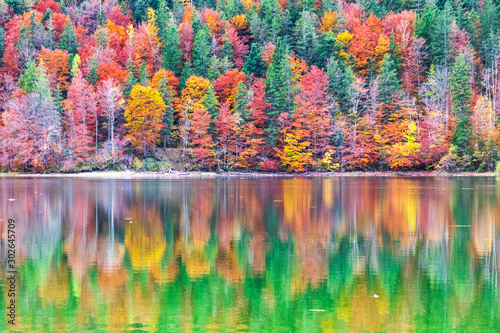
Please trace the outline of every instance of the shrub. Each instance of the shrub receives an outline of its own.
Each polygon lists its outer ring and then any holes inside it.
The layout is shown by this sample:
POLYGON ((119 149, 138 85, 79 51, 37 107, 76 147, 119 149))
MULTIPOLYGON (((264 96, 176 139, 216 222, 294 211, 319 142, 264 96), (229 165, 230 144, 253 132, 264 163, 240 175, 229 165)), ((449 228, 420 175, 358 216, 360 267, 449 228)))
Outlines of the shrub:
POLYGON ((144 164, 139 158, 135 157, 134 158, 132 164, 132 168, 136 171, 141 171, 143 169, 144 165, 144 164))

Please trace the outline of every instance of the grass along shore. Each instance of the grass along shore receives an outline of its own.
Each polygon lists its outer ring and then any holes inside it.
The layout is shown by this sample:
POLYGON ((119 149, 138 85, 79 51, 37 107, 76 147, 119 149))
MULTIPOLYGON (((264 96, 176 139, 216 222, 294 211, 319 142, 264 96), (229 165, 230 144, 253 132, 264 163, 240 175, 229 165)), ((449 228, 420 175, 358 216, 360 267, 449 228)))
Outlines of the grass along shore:
POLYGON ((277 173, 261 172, 219 172, 179 171, 161 172, 139 171, 124 170, 122 171, 97 171, 66 173, 22 173, 18 172, 4 173, 0 173, 0 178, 37 178, 41 177, 46 178, 68 178, 123 179, 172 179, 195 178, 243 178, 266 177, 444 177, 461 177, 466 176, 485 177, 500 176, 500 174, 493 172, 480 173, 466 172, 451 173, 438 171, 409 171, 405 172, 387 171, 367 171, 345 172, 315 172, 293 173, 275 172, 277 173))

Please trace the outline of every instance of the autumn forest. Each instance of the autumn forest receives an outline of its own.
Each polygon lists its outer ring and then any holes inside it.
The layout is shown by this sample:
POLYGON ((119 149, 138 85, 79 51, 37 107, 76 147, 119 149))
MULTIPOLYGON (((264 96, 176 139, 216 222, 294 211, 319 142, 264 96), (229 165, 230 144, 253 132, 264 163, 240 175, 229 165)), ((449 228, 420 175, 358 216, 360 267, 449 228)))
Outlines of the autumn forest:
POLYGON ((485 172, 499 170, 500 120, 500 46, 500 3, 496 0, 194 0, 0 0, 0 169, 5 172, 62 172, 129 169, 154 171, 185 170, 292 172, 314 171, 395 170, 429 170, 485 172))

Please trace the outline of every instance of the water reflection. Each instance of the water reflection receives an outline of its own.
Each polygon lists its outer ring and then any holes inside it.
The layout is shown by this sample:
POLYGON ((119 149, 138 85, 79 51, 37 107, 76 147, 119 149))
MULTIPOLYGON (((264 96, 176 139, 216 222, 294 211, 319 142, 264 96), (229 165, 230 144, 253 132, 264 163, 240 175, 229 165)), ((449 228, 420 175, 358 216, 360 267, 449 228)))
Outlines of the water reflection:
MULTIPOLYGON (((0 219, 16 218, 20 283, 18 330, 113 330, 132 329, 182 331, 214 330, 274 331, 383 330, 395 331, 476 329, 498 331, 500 327, 498 272, 500 249, 496 229, 500 228, 500 189, 495 178, 295 178, 148 180, 0 179, 0 219)), ((6 261, 6 225, 1 223, 2 270, 6 261)), ((7 300, 6 291, 2 289, 1 307, 7 300)), ((2 320, 0 329, 9 329, 2 320)))

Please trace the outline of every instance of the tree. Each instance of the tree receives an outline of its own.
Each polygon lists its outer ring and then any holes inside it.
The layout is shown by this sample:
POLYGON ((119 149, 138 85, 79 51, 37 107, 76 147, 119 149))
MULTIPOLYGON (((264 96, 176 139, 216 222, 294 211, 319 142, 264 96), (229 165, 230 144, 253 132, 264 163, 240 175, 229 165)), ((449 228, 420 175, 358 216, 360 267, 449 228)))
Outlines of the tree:
POLYGON ((19 88, 24 90, 27 94, 28 93, 35 91, 36 87, 36 66, 35 62, 29 62, 26 69, 22 75, 21 73, 21 75, 18 82, 19 86, 19 88))
POLYGON ((361 23, 356 22, 353 27, 352 32, 353 36, 352 41, 349 42, 350 46, 349 49, 350 53, 354 56, 357 70, 363 75, 370 74, 374 69, 373 62, 374 52, 379 42, 379 36, 382 32, 383 23, 377 17, 371 14, 368 18, 361 23))
POLYGON ((211 42, 211 38, 210 29, 206 23, 196 34, 194 38, 193 49, 192 53, 193 61, 193 66, 194 74, 198 76, 202 76, 206 77, 208 71, 207 67, 208 61, 210 54, 211 42))
POLYGON ((217 118, 218 114, 218 102, 213 84, 210 84, 205 96, 202 102, 210 116, 211 119, 210 124, 210 133, 213 133, 215 129, 214 120, 217 118))
POLYGON ((38 170, 59 165, 62 148, 61 133, 61 121, 59 113, 55 109, 45 68, 42 60, 36 69, 36 82, 34 91, 27 94, 21 94, 12 100, 7 111, 2 116, 4 126, 1 129, 3 133, 2 148, 4 162, 12 169, 15 164, 22 164, 26 167, 38 170))
POLYGON ((391 169, 401 170, 415 167, 419 165, 418 155, 420 148, 420 143, 416 142, 416 135, 417 127, 415 122, 408 122, 408 130, 404 137, 404 141, 394 144, 388 151, 388 155, 387 160, 391 169))
POLYGON ((235 29, 231 25, 226 31, 228 35, 228 39, 231 44, 232 53, 232 57, 235 65, 240 70, 244 64, 246 54, 247 55, 249 47, 245 43, 245 39, 239 36, 235 29))
POLYGON ((68 141, 67 143, 72 153, 71 158, 81 158, 85 161, 91 148, 92 141, 92 136, 95 135, 95 148, 97 152, 98 136, 98 117, 100 114, 100 109, 98 110, 96 103, 97 97, 93 87, 87 83, 81 72, 76 72, 78 73, 74 76, 68 89, 67 98, 64 104, 66 111, 66 117, 65 121, 71 132, 66 135, 68 141))
POLYGON ((190 139, 194 148, 194 155, 201 169, 211 168, 214 163, 214 154, 212 150, 214 144, 211 136, 208 132, 210 124, 210 116, 206 110, 202 108, 198 108, 193 111, 192 118, 192 122, 190 130, 190 139))
POLYGON ((292 107, 290 89, 290 80, 291 72, 289 64, 289 58, 287 54, 286 48, 281 42, 273 53, 271 63, 267 70, 266 77, 266 96, 272 104, 267 110, 268 122, 266 130, 268 144, 272 147, 276 146, 278 138, 279 129, 276 122, 280 114, 285 112, 290 113, 292 107))
POLYGON ((236 88, 236 92, 234 96, 234 112, 240 116, 243 120, 247 118, 248 114, 248 106, 249 102, 248 97, 248 91, 247 91, 245 83, 242 81, 237 84, 236 88))
POLYGON ((178 128, 177 132, 182 144, 182 157, 184 161, 186 151, 189 145, 189 137, 192 121, 192 115, 195 109, 205 109, 204 101, 206 100, 207 92, 211 85, 209 80, 196 76, 192 76, 186 81, 186 85, 181 94, 181 100, 177 107, 178 115, 178 128))
POLYGON ((136 52, 135 57, 135 64, 141 64, 145 62, 148 76, 150 76, 160 68, 160 49, 162 44, 158 35, 158 29, 154 23, 154 11, 149 8, 148 11, 149 18, 147 23, 143 23, 139 28, 134 40, 136 52))
POLYGON ((192 67, 191 63, 187 62, 186 62, 183 69, 182 74, 179 81, 179 89, 183 90, 186 86, 186 82, 192 75, 192 67))
POLYGON ((74 55, 78 53, 78 50, 79 44, 76 37, 72 23, 69 20, 65 25, 63 33, 60 36, 60 40, 59 47, 63 50, 65 50, 70 54, 74 55))
POLYGON ((265 71, 265 65, 262 60, 261 51, 258 47, 256 43, 252 43, 251 49, 249 54, 247 57, 242 70, 245 74, 249 75, 253 74, 257 77, 261 77, 265 71))
POLYGON ((221 106, 217 117, 214 122, 215 124, 215 133, 217 140, 216 144, 217 162, 219 170, 225 170, 232 166, 233 161, 234 143, 236 132, 236 123, 232 113, 231 113, 229 104, 226 100, 221 106))
POLYGON ((134 73, 134 66, 131 58, 129 57, 127 61, 126 67, 126 71, 128 75, 127 81, 125 85, 124 86, 124 94, 125 96, 129 96, 133 86, 138 83, 134 73))
POLYGON ((247 117, 247 122, 242 126, 241 130, 244 141, 243 148, 239 154, 238 162, 238 166, 243 168, 254 167, 254 168, 264 161, 266 152, 264 131, 265 127, 265 123, 267 118, 265 114, 266 110, 270 105, 265 99, 265 87, 264 80, 260 78, 255 78, 249 92, 250 102, 248 105, 249 114, 247 117))
POLYGON ((121 85, 111 78, 109 78, 102 82, 98 89, 99 94, 100 98, 100 104, 104 112, 107 116, 108 137, 111 147, 111 155, 114 156, 115 154, 115 124, 118 113, 122 110, 124 103, 122 92, 121 85))
POLYGON ((327 66, 326 72, 328 76, 329 82, 329 92, 333 99, 333 104, 337 107, 339 111, 346 113, 349 107, 349 95, 348 97, 349 88, 354 80, 354 76, 350 67, 346 67, 343 62, 339 60, 332 56, 327 66))
POLYGON ((469 67, 463 54, 461 54, 456 58, 450 78, 450 85, 452 96, 452 110, 453 114, 457 119, 462 120, 469 117, 471 114, 471 106, 472 94, 469 81, 470 83, 469 67))
POLYGON ((138 80, 139 84, 146 86, 148 83, 148 75, 146 63, 147 62, 143 61, 139 69, 138 76, 138 80))
POLYGON ((130 74, 123 70, 121 66, 119 66, 114 60, 109 62, 103 63, 98 67, 97 72, 96 70, 98 78, 97 82, 98 84, 106 80, 111 79, 120 84, 121 85, 126 84, 130 74))
MULTIPOLYGON (((178 80, 174 77, 170 77, 170 82, 167 81, 168 74, 172 74, 174 73, 164 70, 167 73, 164 75, 160 75, 160 82, 156 88, 160 93, 166 107, 163 119, 163 126, 162 133, 164 137, 163 143, 164 149, 166 149, 167 141, 171 142, 173 129, 174 121, 174 106, 175 92, 172 87, 172 83, 175 84, 174 80, 178 80)), ((157 76, 162 71, 158 71, 155 75, 156 78, 157 76)), ((152 84, 153 88, 155 86, 152 84)))
POLYGON ((334 12, 330 9, 329 11, 325 11, 324 14, 323 19, 322 17, 319 31, 324 33, 335 32, 335 31, 337 27, 338 18, 335 12, 334 12))
POLYGON ((69 77, 69 55, 67 51, 60 50, 58 49, 53 51, 42 47, 42 51, 40 53, 38 57, 39 61, 43 62, 47 69, 48 75, 54 75, 57 83, 62 91, 66 91, 67 89, 69 77))
POLYGON ((329 148, 329 140, 332 134, 331 123, 331 115, 328 111, 327 94, 328 84, 328 78, 324 71, 312 65, 310 72, 305 75, 300 82, 301 90, 299 94, 296 98, 296 103, 297 107, 296 111, 292 116, 293 120, 292 127, 294 131, 298 131, 301 133, 295 135, 296 138, 300 136, 303 142, 310 142, 307 146, 311 146, 312 154, 317 158, 321 157, 329 148))
POLYGON ((192 63, 192 55, 194 32, 190 22, 184 20, 179 26, 179 38, 180 42, 179 46, 182 51, 182 58, 185 60, 183 61, 192 63))
POLYGON ((159 89, 158 88, 163 81, 164 81, 166 85, 170 86, 175 96, 177 96, 177 91, 179 84, 179 80, 175 75, 174 73, 168 70, 164 69, 160 69, 159 71, 155 73, 151 81, 151 87, 155 88, 159 89))
POLYGON ((390 58, 388 54, 385 54, 383 60, 381 68, 380 81, 380 101, 383 103, 389 103, 391 99, 395 93, 401 90, 401 85, 400 80, 397 76, 397 70, 394 61, 390 58))
POLYGON ((302 172, 306 171, 306 167, 314 163, 311 157, 312 153, 308 152, 307 149, 311 143, 306 141, 301 142, 301 136, 302 132, 299 130, 292 133, 287 133, 283 149, 282 151, 275 147, 277 154, 280 159, 283 166, 287 168, 288 171, 297 172, 302 172))
POLYGON ((163 46, 163 66, 176 74, 180 74, 180 67, 181 53, 179 36, 176 27, 171 23, 167 30, 166 40, 163 46))
POLYGON ((213 84, 218 97, 218 100, 220 104, 228 103, 231 108, 234 106, 234 98, 237 91, 238 83, 245 81, 245 74, 241 72, 236 69, 226 72, 224 76, 219 77, 213 84))
POLYGON ((304 11, 296 25, 295 32, 296 47, 295 48, 297 55, 303 59, 309 64, 315 63, 316 59, 316 51, 318 42, 318 38, 316 28, 315 28, 313 15, 309 11, 304 11))
POLYGON ((91 85, 95 86, 97 85, 98 75, 97 70, 99 66, 99 65, 94 57, 92 60, 91 66, 89 70, 89 75, 87 76, 87 80, 91 85))
POLYGON ((470 119, 471 113, 471 105, 472 95, 469 82, 470 78, 469 73, 469 68, 462 53, 456 58, 450 78, 450 82, 452 97, 452 110, 453 114, 457 120, 457 123, 451 142, 459 149, 460 153, 465 154, 469 142, 472 136, 470 119))
POLYGON ((125 125, 128 129, 128 133, 127 137, 131 142, 133 147, 147 156, 148 146, 151 151, 159 140, 160 136, 159 132, 162 128, 163 117, 165 110, 165 104, 161 97, 160 93, 155 89, 138 85, 134 85, 132 89, 129 99, 125 108, 124 116, 126 121, 125 125))

